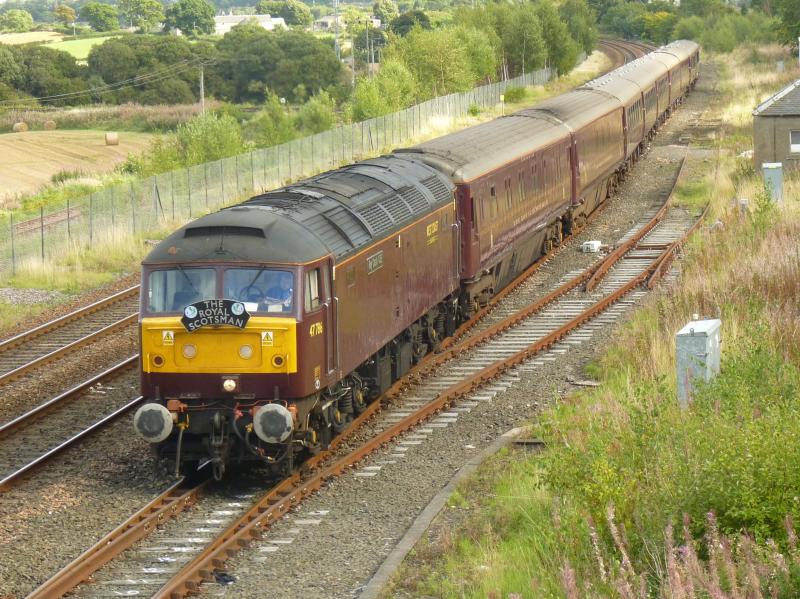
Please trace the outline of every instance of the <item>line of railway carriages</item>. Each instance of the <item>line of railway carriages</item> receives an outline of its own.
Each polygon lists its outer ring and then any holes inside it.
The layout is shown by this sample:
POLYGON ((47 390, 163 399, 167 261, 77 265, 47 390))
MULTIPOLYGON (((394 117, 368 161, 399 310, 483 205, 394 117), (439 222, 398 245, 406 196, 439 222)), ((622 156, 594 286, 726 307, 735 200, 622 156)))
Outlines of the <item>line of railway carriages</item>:
POLYGON ((694 42, 676 41, 578 88, 519 112, 384 156, 340 168, 256 197, 188 224, 164 240, 143 262, 141 318, 142 393, 151 400, 136 413, 136 431, 155 446, 159 460, 188 469, 208 462, 220 478, 229 463, 256 461, 268 464, 279 474, 290 470, 297 454, 318 452, 373 398, 378 396, 526 267, 583 222, 609 194, 657 128, 693 86, 699 71, 699 48, 694 42))

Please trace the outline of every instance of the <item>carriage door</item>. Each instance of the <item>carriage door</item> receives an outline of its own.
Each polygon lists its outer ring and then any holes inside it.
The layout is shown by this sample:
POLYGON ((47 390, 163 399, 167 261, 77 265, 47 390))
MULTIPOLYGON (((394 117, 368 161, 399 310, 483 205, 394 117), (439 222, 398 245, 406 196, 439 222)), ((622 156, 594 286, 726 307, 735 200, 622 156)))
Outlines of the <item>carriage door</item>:
POLYGON ((320 266, 320 271, 321 287, 320 292, 323 305, 323 322, 325 341, 325 360, 327 373, 330 374, 336 369, 336 353, 337 349, 335 346, 336 332, 337 302, 332 293, 333 288, 332 273, 332 261, 330 260, 320 266))

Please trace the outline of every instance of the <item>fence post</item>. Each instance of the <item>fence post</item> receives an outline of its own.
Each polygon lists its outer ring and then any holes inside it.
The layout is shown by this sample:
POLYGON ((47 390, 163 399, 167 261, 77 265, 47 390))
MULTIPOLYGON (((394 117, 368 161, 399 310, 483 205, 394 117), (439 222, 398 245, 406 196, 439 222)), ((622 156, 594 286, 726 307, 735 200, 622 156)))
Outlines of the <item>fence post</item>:
POLYGON ((66 201, 67 219, 67 225, 68 241, 71 241, 71 225, 70 204, 70 200, 68 197, 66 201))
POLYGON ((254 152, 252 151, 250 152, 251 174, 251 193, 254 193, 256 188, 255 184, 254 161, 254 152))
POLYGON ((222 159, 220 159, 219 164, 221 188, 221 198, 220 205, 224 205, 225 201, 224 177, 224 175, 222 159))
POLYGON ((93 243, 93 220, 94 194, 92 193, 89 198, 89 240, 91 246, 93 243))
POLYGON ((11 256, 12 276, 16 275, 16 258, 15 243, 14 220, 14 216, 13 212, 10 212, 10 228, 11 250, 11 256))
POLYGON ((111 219, 112 229, 115 228, 115 208, 114 191, 115 187, 112 187, 111 198, 110 196, 111 214, 111 219))
POLYGON ((192 205, 191 182, 191 177, 190 173, 191 173, 190 167, 186 168, 187 176, 187 182, 188 204, 188 215, 191 220, 192 217, 192 205))
POLYGON ((239 170, 239 156, 237 153, 235 156, 236 186, 236 193, 234 199, 241 194, 241 190, 239 170))
POLYGON ((175 204, 175 170, 170 171, 171 195, 171 205, 172 219, 174 223, 176 215, 175 204))
POLYGON ((43 210, 43 206, 40 206, 40 230, 41 252, 41 256, 42 262, 43 264, 45 259, 44 238, 44 233, 43 210))
POLYGON ((205 201, 207 211, 211 211, 210 210, 208 195, 208 163, 206 162, 202 164, 204 164, 204 179, 205 201))
POLYGON ((135 234, 136 230, 136 224, 134 200, 134 186, 132 182, 130 185, 130 201, 131 213, 132 233, 135 234))

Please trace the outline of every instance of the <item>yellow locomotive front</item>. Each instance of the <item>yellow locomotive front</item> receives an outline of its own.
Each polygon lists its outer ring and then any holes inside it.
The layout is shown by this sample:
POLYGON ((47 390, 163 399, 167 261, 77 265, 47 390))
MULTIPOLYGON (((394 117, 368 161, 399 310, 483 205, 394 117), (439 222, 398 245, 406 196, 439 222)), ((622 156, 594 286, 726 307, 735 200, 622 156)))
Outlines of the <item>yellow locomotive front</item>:
POLYGON ((291 466, 291 455, 305 448, 313 451, 320 443, 316 432, 329 416, 314 407, 322 383, 319 365, 325 362, 326 341, 303 323, 307 316, 304 304, 330 286, 323 278, 330 271, 324 249, 305 239, 284 222, 269 235, 277 216, 260 210, 245 216, 234 209, 210 215, 176 232, 156 248, 143 262, 140 330, 142 395, 148 400, 135 415, 134 423, 137 433, 153 445, 160 462, 177 473, 210 463, 217 478, 221 477, 227 464, 254 461, 270 464, 279 473, 291 466))

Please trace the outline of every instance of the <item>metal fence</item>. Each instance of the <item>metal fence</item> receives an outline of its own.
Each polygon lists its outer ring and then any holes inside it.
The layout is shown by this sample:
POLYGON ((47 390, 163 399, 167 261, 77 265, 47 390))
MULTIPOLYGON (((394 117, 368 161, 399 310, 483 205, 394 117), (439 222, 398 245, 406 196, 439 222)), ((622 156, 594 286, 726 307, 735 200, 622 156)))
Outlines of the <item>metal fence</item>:
POLYGON ((221 160, 166 173, 132 183, 110 186, 86 196, 42 209, 38 217, 21 221, 10 218, 0 241, 0 281, 14 274, 22 263, 34 261, 46 262, 74 248, 96 246, 106 240, 128 234, 147 236, 174 229, 181 223, 249 196, 279 187, 291 181, 385 152, 392 148, 433 133, 449 119, 465 117, 472 107, 487 108, 496 106, 505 90, 512 86, 540 85, 550 80, 554 72, 547 68, 509 80, 479 87, 467 92, 438 97, 398 112, 357 123, 349 124, 315 135, 221 160))

